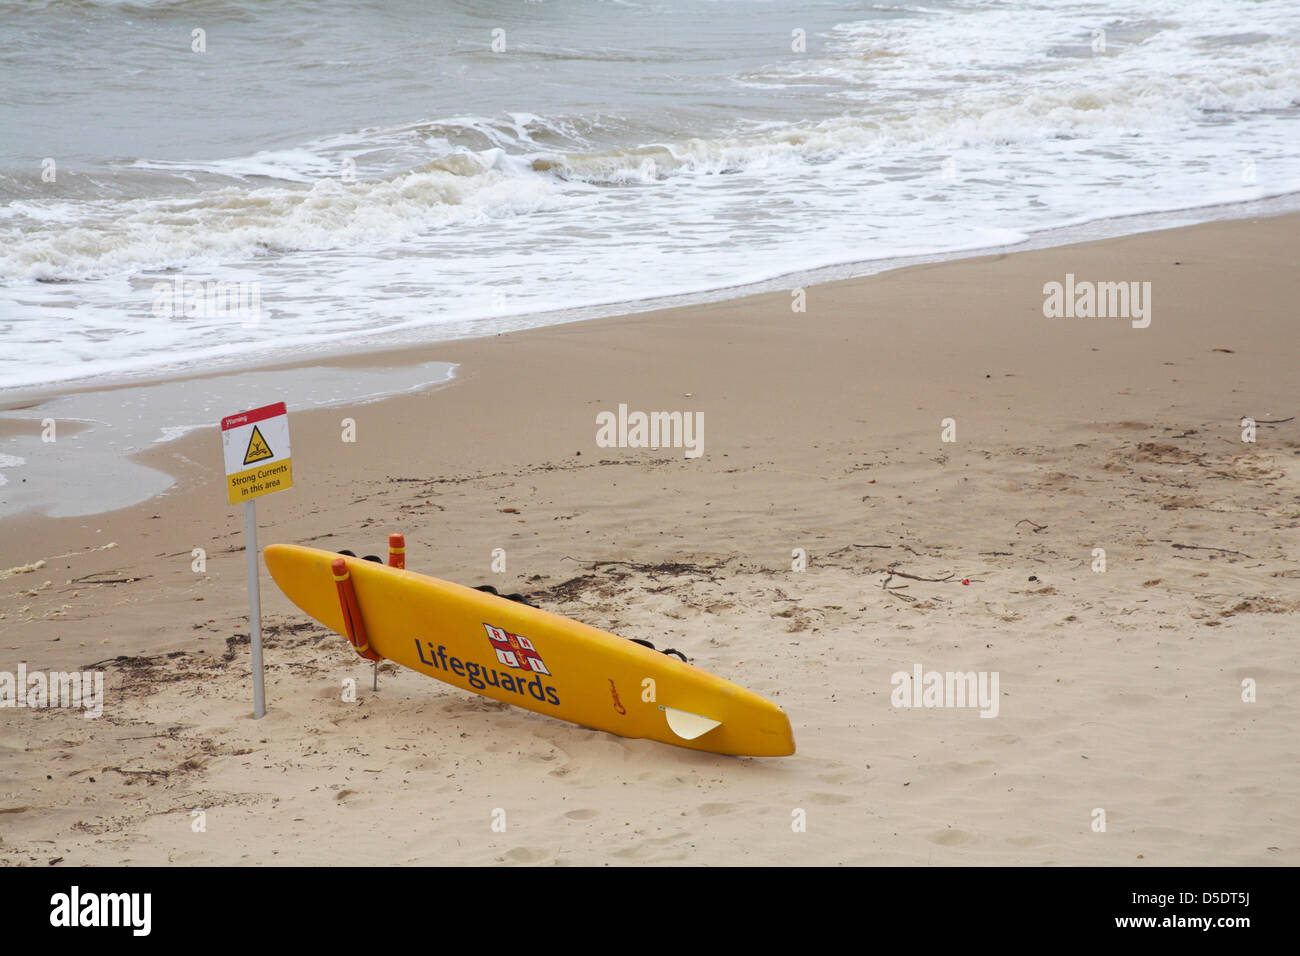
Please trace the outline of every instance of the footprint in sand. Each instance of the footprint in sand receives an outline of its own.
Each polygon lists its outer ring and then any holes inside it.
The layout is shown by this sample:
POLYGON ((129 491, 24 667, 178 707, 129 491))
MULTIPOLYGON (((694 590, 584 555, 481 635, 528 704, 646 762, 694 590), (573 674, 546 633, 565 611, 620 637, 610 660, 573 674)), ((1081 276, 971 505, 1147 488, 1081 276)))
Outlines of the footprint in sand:
POLYGON ((614 852, 615 856, 628 859, 646 860, 653 855, 656 861, 667 861, 683 859, 687 856, 684 851, 679 850, 656 853, 656 850, 687 838, 687 833, 679 832, 670 836, 647 838, 639 844, 623 848, 614 852))
POLYGON ((956 761, 952 761, 942 764, 939 768, 957 775, 967 775, 983 771, 988 767, 993 765, 993 761, 987 760, 981 760, 968 763, 964 763, 956 761))
POLYGON ((566 812, 565 817, 572 820, 583 821, 592 819, 598 815, 598 811, 594 809, 579 809, 566 812))
POLYGON ((1021 836, 1019 837, 1009 837, 1005 839, 1005 842, 1013 846, 1024 848, 1036 848, 1043 845, 1047 842, 1043 837, 1037 836, 1021 836))
POLYGON ((817 775, 818 781, 834 784, 844 784, 852 782, 858 775, 855 771, 844 770, 840 771, 830 772, 817 775))
POLYGON ((814 793, 809 796, 808 802, 815 804, 826 805, 839 805, 849 803, 852 797, 843 794, 823 793, 814 793))
POLYGON ((538 848, 518 847, 507 851, 505 855, 510 861, 520 863, 536 863, 548 858, 550 854, 546 851, 538 848))

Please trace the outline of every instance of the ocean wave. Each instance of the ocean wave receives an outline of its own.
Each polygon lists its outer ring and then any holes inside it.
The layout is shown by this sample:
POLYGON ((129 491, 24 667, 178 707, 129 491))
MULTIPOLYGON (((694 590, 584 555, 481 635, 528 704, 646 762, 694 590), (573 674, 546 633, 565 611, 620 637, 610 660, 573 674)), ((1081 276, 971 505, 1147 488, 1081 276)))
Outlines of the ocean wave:
POLYGON ((1276 70, 1246 70, 1229 75, 1163 79, 1113 77, 1104 82, 1067 84, 1033 93, 998 91, 948 100, 936 99, 913 112, 872 112, 719 137, 702 137, 595 152, 543 153, 530 157, 531 168, 567 179, 599 184, 646 183, 685 173, 722 174, 788 163, 819 163, 850 156, 870 157, 894 148, 947 150, 1088 136, 1118 136, 1197 123, 1211 111, 1245 113, 1293 109, 1300 105, 1300 67, 1276 70))
POLYGON ((0 277, 45 280, 88 279, 193 263, 249 259, 273 253, 397 241, 430 228, 469 223, 542 209, 557 200, 545 179, 523 178, 492 168, 501 157, 499 150, 480 155, 444 156, 420 168, 383 181, 346 183, 334 178, 318 180, 310 186, 224 187, 172 198, 106 203, 54 204, 41 210, 47 222, 24 217, 1 230, 0 277))
POLYGON ((654 184, 677 178, 766 172, 775 177, 832 162, 878 163, 921 152, 1047 144, 1072 138, 1115 144, 1132 135, 1194 127, 1210 114, 1294 110, 1300 97, 1300 68, 1237 67, 1175 77, 1103 71, 1088 82, 1076 77, 1041 85, 1032 93, 1001 89, 933 97, 917 110, 868 109, 814 122, 771 124, 727 134, 602 147, 597 140, 634 133, 620 118, 547 118, 522 112, 499 117, 457 117, 335 139, 331 143, 204 163, 135 162, 131 169, 162 171, 186 178, 205 173, 229 184, 150 198, 34 204, 28 187, 0 220, 0 281, 85 279, 205 261, 248 259, 272 253, 398 242, 427 230, 554 208, 569 201, 574 186, 617 187, 654 184), (398 144, 425 157, 417 167, 377 180, 346 183, 337 174, 341 157, 398 144), (276 180, 272 185, 249 185, 259 179, 276 180))

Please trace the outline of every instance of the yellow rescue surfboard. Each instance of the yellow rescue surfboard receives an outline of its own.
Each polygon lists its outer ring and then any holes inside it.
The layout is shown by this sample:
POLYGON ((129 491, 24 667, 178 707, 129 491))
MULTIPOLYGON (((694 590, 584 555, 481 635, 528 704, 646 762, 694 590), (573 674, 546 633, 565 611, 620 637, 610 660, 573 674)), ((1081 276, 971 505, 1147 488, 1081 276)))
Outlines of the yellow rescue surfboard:
MULTIPOLYGON (((796 750, 788 717, 778 706, 751 691, 662 653, 587 625, 507 599, 417 573, 345 556, 370 648, 380 656, 454 686, 542 714, 630 738, 647 738, 692 749, 730 755, 785 756, 796 750)), ((270 545, 263 551, 267 567, 282 591, 303 611, 337 633, 348 634, 332 566, 338 553, 291 545, 270 545)))

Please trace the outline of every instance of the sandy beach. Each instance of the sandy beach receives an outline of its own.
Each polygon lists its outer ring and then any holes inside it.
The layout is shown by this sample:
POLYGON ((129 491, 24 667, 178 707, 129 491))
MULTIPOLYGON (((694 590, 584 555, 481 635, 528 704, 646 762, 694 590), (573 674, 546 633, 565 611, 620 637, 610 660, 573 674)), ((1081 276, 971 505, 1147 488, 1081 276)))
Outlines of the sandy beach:
POLYGON ((372 692, 369 664, 291 605, 262 571, 269 714, 252 720, 242 513, 226 501, 217 423, 139 456, 177 483, 146 504, 85 518, 10 517, 0 524, 0 670, 102 669, 106 678, 102 718, 63 709, 0 710, 0 860, 8 864, 637 864, 1179 865, 1300 864, 1300 560, 1293 550, 1300 512, 1295 250, 1300 217, 1287 214, 917 267, 807 289, 341 359, 332 364, 383 368, 437 360, 458 365, 453 383, 411 396, 292 414, 295 487, 259 502, 260 540, 381 554, 390 531, 407 535, 407 567, 461 583, 525 592, 539 606, 623 635, 681 649, 698 665, 777 701, 791 717, 798 753, 782 759, 724 758, 596 732, 483 699, 386 664, 372 692), (703 413, 702 451, 600 447, 595 416, 620 408, 703 413), (968 707, 895 707, 891 676, 915 669, 998 675, 996 716, 968 707), (1044 316, 1045 284, 1076 281, 1150 283, 1146 328, 1124 318, 1044 316), (507 571, 492 572, 493 549, 505 549, 507 571), (344 679, 357 679, 357 701, 342 699, 344 679))

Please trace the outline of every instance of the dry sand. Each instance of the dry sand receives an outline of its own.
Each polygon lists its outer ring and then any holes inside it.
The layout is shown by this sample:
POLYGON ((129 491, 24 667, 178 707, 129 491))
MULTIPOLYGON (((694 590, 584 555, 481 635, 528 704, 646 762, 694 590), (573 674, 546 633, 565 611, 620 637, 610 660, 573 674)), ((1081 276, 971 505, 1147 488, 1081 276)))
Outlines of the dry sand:
POLYGON ((549 610, 688 653, 695 663, 779 701, 792 718, 799 752, 785 759, 728 759, 595 732, 494 703, 387 664, 373 693, 369 669, 341 639, 302 617, 262 573, 269 715, 251 720, 241 512, 226 504, 216 427, 153 450, 143 459, 178 476, 176 488, 144 505, 87 519, 10 518, 1 527, 0 570, 45 561, 37 570, 0 575, 0 670, 73 668, 106 661, 107 701, 98 721, 67 710, 0 709, 0 861, 16 864, 218 863, 1283 864, 1300 864, 1300 559, 1300 444, 1295 216, 1212 224, 1066 247, 925 266, 807 289, 807 312, 793 313, 788 292, 354 358, 355 363, 459 362, 453 386, 373 404, 294 414, 294 489, 261 501, 261 539, 381 553, 389 530, 407 534, 409 567, 461 582, 524 591, 549 610), (704 412, 704 454, 597 447, 595 414, 618 407, 704 412), (1065 278, 1151 281, 1153 321, 1044 318, 1042 285, 1065 278), (891 706, 892 673, 925 670, 998 672, 999 713, 891 706), (1255 444, 1241 441, 1243 416, 1283 423, 1260 424, 1255 444), (491 573, 492 549, 506 549, 508 572, 491 573), (356 419, 357 442, 341 442, 341 418, 356 419), (192 548, 207 550, 206 574, 191 570, 192 548), (807 549, 807 572, 792 571, 793 549, 807 549), (358 701, 341 699, 346 677, 357 678, 358 701), (940 440, 945 418, 955 419, 956 442, 940 440), (1106 572, 1094 572, 1094 548, 1106 549, 1106 572))

